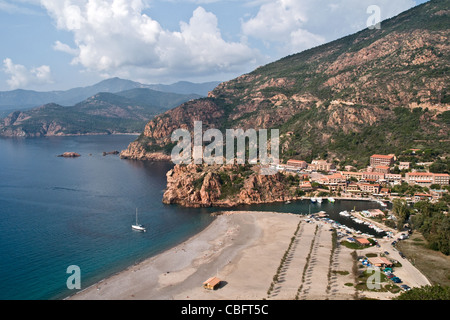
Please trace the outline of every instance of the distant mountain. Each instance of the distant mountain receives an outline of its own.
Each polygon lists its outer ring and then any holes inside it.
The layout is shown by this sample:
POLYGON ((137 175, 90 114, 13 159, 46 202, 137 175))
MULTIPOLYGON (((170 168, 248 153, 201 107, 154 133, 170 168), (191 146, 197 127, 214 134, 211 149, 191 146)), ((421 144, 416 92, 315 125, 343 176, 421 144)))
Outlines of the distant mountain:
POLYGON ((142 135, 122 153, 122 157, 136 159, 152 159, 154 154, 163 152, 170 153, 172 142, 170 138, 173 131, 181 127, 193 130, 194 121, 202 121, 204 130, 215 127, 223 132, 229 128, 256 129, 280 129, 281 159, 295 158, 308 161, 319 158, 339 161, 341 165, 351 164, 363 167, 367 164, 370 155, 376 153, 399 153, 410 148, 431 149, 442 155, 450 153, 449 137, 450 133, 450 19, 449 0, 432 0, 382 22, 381 29, 367 29, 306 51, 286 57, 219 85, 205 98, 188 102, 152 119, 147 125, 142 135))
POLYGON ((39 92, 37 91, 17 89, 17 90, 0 92, 0 117, 2 112, 28 109, 32 107, 38 106, 50 103, 54 103, 65 106, 71 106, 88 98, 100 92, 116 93, 132 89, 145 88, 159 91, 183 94, 197 94, 201 96, 207 96, 208 92, 218 85, 219 82, 198 83, 184 82, 180 82, 170 85, 151 84, 149 85, 118 78, 112 78, 100 82, 91 86, 75 88, 64 91, 39 92))
POLYGON ((155 85, 148 85, 148 87, 154 90, 166 92, 172 92, 182 94, 189 94, 194 93, 203 96, 207 96, 210 91, 221 83, 217 81, 202 83, 196 83, 181 81, 170 85, 157 84, 155 85))
MULTIPOLYGON (((15 136, 28 137, 74 135, 124 133, 133 133, 142 131, 146 123, 156 115, 187 101, 201 97, 195 94, 184 95, 157 91, 146 88, 135 88, 117 93, 100 92, 73 106, 65 107, 55 103, 46 104, 39 107, 24 111, 16 111, 10 114, 5 118, 0 120, 0 136, 15 136)), ((121 84, 116 82, 115 89, 119 89, 121 84)), ((105 87, 97 86, 97 89, 105 89, 105 87)), ((123 87, 127 87, 126 83, 122 81, 123 87)), ((106 86, 110 89, 115 86, 106 86)))

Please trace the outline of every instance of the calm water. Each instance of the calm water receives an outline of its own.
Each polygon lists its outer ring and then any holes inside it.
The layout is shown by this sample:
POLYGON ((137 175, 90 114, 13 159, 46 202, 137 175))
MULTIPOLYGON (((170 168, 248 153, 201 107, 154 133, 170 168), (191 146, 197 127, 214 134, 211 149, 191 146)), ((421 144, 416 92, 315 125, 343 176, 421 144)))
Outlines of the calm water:
POLYGON ((83 288, 144 258, 166 249, 187 238, 207 226, 212 220, 208 210, 194 210, 162 205, 161 200, 166 181, 165 174, 170 168, 170 164, 141 162, 122 160, 117 156, 102 156, 103 151, 123 150, 136 137, 130 136, 92 136, 86 137, 47 138, 19 140, 0 140, 0 271, 0 299, 39 299, 60 298, 71 293, 66 287, 67 266, 78 265, 81 269, 83 288), (147 226, 147 233, 132 232, 131 224, 135 222, 135 208, 139 208, 139 222, 147 226), (81 154, 81 158, 71 159, 55 157, 66 151, 73 151, 81 154))
MULTIPOLYGON (((78 265, 81 270, 82 289, 137 262, 154 255, 183 241, 204 228, 213 220, 209 214, 215 209, 191 209, 163 205, 161 201, 166 182, 165 173, 171 168, 171 164, 122 160, 117 156, 102 156, 103 151, 123 150, 135 136, 87 136, 83 137, 70 137, 27 139, 0 139, 0 299, 57 299, 75 293, 67 289, 66 280, 70 275, 66 273, 68 265, 78 265), (139 222, 147 226, 147 233, 132 232, 131 224, 135 222, 135 208, 139 208, 139 222), (72 150, 81 154, 80 158, 72 159, 60 158, 56 155, 72 150)), ((346 201, 311 205, 311 212, 325 210, 330 213, 330 217, 342 222, 338 212, 342 210, 376 208, 377 203, 346 201)), ((287 205, 283 204, 241 207, 236 209, 305 213, 309 212, 309 201, 301 201, 287 205)))

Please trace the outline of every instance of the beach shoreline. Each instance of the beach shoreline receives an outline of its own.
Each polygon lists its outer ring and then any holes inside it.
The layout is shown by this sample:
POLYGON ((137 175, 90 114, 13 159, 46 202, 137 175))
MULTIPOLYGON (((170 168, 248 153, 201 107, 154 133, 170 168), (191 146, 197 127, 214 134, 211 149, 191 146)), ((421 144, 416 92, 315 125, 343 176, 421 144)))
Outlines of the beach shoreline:
MULTIPOLYGON (((275 245, 275 252, 279 251, 280 258, 288 244, 289 240, 302 216, 288 213, 258 212, 243 212, 225 211, 219 215, 204 229, 178 245, 157 255, 142 261, 65 298, 69 300, 124 299, 148 299, 152 300, 167 299, 211 299, 209 293, 224 292, 228 285, 218 291, 208 292, 202 289, 202 283, 209 277, 228 273, 244 258, 246 249, 261 243, 263 232, 267 232, 271 224, 283 221, 283 225, 275 228, 278 234, 275 245)), ((241 299, 263 299, 262 292, 266 292, 274 272, 279 263, 279 259, 275 259, 264 272, 267 284, 260 286, 259 294, 251 293, 241 299)), ((271 238, 270 234, 265 234, 266 240, 271 238)), ((271 260, 272 251, 266 259, 271 260)), ((229 282, 225 278, 223 283, 229 282)))
MULTIPOLYGON (((310 219, 306 216, 290 213, 247 211, 221 211, 207 227, 187 240, 172 248, 145 260, 66 298, 70 300, 264 300, 291 300, 295 299, 308 300, 350 300, 363 297, 379 299, 391 299, 397 295, 390 292, 361 292, 356 289, 357 279, 352 271, 355 261, 352 255, 353 250, 341 245, 333 246, 333 228, 326 220, 310 219), (221 281, 217 290, 207 290, 202 287, 203 282, 212 277, 218 277, 221 281)), ((430 283, 408 261, 402 261, 403 267, 397 271, 415 287, 430 283)), ((370 247, 369 252, 377 251, 381 253, 389 248, 391 240, 380 239, 381 248, 370 247)), ((358 255, 363 255, 366 250, 358 250, 358 255)))
MULTIPOLYGON (((83 295, 85 291, 92 290, 95 286, 96 288, 107 280, 125 273, 133 269, 131 268, 137 267, 143 263, 156 258, 161 255, 175 249, 180 245, 184 243, 194 241, 203 232, 210 228, 216 218, 214 218, 207 226, 191 236, 177 244, 172 246, 167 249, 165 249, 160 252, 155 254, 150 257, 139 260, 133 264, 129 266, 95 282, 75 293, 73 293, 62 298, 62 300, 72 300, 75 296, 79 295, 83 295)), ((215 217, 215 215, 211 214, 212 217, 215 217)))

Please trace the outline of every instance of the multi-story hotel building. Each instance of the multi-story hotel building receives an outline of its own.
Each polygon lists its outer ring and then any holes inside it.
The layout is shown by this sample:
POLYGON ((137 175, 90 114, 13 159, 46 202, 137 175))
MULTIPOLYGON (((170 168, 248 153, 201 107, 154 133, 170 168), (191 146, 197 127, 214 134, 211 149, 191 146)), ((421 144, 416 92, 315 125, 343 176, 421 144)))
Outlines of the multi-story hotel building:
POLYGON ((434 184, 445 185, 449 185, 450 183, 450 175, 448 174, 434 174, 433 178, 433 182, 434 184))
POLYGON ((394 164, 394 155, 379 155, 375 154, 377 155, 372 155, 370 159, 370 165, 371 167, 382 166, 390 166, 394 164))
POLYGON ((378 184, 372 184, 360 183, 358 185, 361 190, 361 191, 369 193, 374 193, 378 194, 380 192, 381 186, 378 184))
POLYGON ((299 160, 296 160, 290 159, 292 160, 288 160, 286 166, 290 169, 305 169, 309 166, 308 165, 306 161, 299 160))
POLYGON ((406 181, 410 184, 416 184, 423 185, 427 186, 432 184, 447 185, 450 183, 450 175, 446 174, 437 174, 425 172, 413 172, 411 173, 406 173, 405 176, 406 181))
POLYGON ((384 180, 385 176, 385 174, 384 173, 374 172, 363 172, 362 175, 362 179, 366 180, 367 181, 379 181, 384 180))
POLYGON ((308 167, 308 169, 315 170, 325 171, 329 171, 335 169, 335 165, 333 163, 329 163, 325 160, 313 160, 311 164, 308 167))
POLYGON ((354 178, 358 181, 362 179, 363 175, 363 173, 361 172, 342 171, 341 171, 340 173, 348 180, 351 178, 354 178))

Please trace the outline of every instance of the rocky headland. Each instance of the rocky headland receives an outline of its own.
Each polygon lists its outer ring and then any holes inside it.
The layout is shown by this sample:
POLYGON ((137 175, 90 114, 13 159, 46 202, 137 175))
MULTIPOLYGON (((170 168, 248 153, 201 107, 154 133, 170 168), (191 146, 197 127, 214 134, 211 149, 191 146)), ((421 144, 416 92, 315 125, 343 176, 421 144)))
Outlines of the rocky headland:
POLYGON ((271 175, 264 175, 260 174, 260 167, 256 166, 250 166, 226 165, 222 166, 216 165, 211 166, 190 164, 191 165, 177 165, 167 173, 167 187, 163 197, 163 203, 168 204, 177 204, 187 207, 231 207, 246 204, 254 204, 280 202, 299 199, 301 198, 298 193, 298 182, 293 175, 278 173, 271 175))

